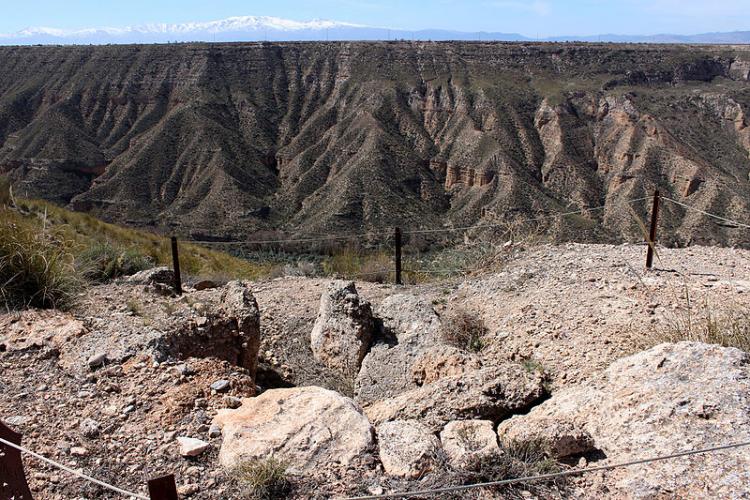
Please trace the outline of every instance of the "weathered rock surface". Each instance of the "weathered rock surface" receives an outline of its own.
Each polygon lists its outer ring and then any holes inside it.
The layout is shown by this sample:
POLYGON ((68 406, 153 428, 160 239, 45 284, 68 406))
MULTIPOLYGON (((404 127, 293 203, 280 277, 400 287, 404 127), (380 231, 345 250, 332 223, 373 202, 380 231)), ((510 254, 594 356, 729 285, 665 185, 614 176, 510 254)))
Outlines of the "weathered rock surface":
POLYGON ((353 401, 335 392, 317 387, 298 388, 269 390, 257 397, 243 400, 242 406, 237 410, 227 409, 220 410, 214 420, 222 429, 223 441, 219 455, 220 463, 226 467, 233 467, 245 461, 273 456, 288 461, 292 470, 298 473, 313 473, 317 468, 339 464, 345 466, 369 453, 374 446, 373 429, 367 418, 353 401))
POLYGON ((199 439, 186 437, 178 437, 177 442, 179 446, 179 452, 182 457, 195 457, 202 454, 204 452, 210 447, 210 444, 199 439))
POLYGON ((159 284, 173 286, 175 277, 173 270, 167 267, 157 267, 155 268, 147 269, 139 272, 128 277, 126 281, 132 284, 147 285, 159 284))
POLYGON ((478 355, 466 352, 452 346, 444 345, 439 345, 422 352, 418 355, 412 368, 412 377, 414 382, 420 386, 435 382, 443 378, 460 376, 465 373, 477 370, 481 368, 482 364, 478 355))
MULTIPOLYGON (((675 344, 662 344, 646 351, 617 361, 597 379, 586 385, 562 389, 548 401, 532 410, 528 415, 515 417, 499 425, 498 433, 501 439, 549 439, 560 455, 599 449, 613 462, 642 458, 750 440, 750 367, 748 354, 737 349, 689 342, 675 344)), ((742 448, 731 451, 701 455, 621 469, 609 474, 605 483, 620 495, 636 498, 745 498, 750 481, 750 450, 742 448)))
POLYGON ((486 420, 466 420, 464 421, 454 421, 447 424, 440 434, 440 439, 444 450, 452 466, 461 469, 486 457, 499 454, 500 450, 492 421, 486 420))
POLYGON ((440 443, 428 427, 415 420, 393 421, 381 424, 377 429, 379 448, 379 456, 385 472, 389 475, 408 478, 419 478, 436 466, 439 460, 440 443))
POLYGON ((316 359, 328 367, 339 371, 344 374, 354 376, 358 371, 370 345, 375 329, 371 306, 368 302, 360 299, 354 282, 337 281, 330 284, 321 297, 318 317, 311 333, 311 348, 316 359))
POLYGON ((61 361, 67 365, 83 365, 92 356, 106 356, 107 362, 120 362, 140 352, 150 352, 159 361, 192 357, 215 357, 245 368, 253 377, 256 371, 260 341, 260 324, 257 304, 248 283, 233 281, 220 288, 192 292, 176 299, 143 293, 142 287, 129 284, 103 286, 91 291, 91 296, 84 298, 80 307, 91 315, 85 332, 74 339, 67 349, 61 351, 61 361), (113 295, 123 296, 124 307, 112 311, 108 304, 113 295))
POLYGON ((433 431, 437 431, 452 420, 475 419, 489 419, 495 421, 528 408, 542 397, 544 393, 541 374, 529 372, 519 365, 509 363, 485 368, 458 376, 442 378, 436 382, 404 393, 396 397, 376 402, 366 407, 365 412, 374 424, 395 420, 417 419, 429 426, 433 431))
POLYGON ((362 404, 368 404, 380 399, 392 397, 418 387, 412 375, 413 366, 424 350, 436 345, 439 340, 440 319, 430 302, 420 297, 409 294, 397 294, 387 298, 377 307, 376 314, 382 321, 382 331, 378 342, 373 345, 364 360, 356 381, 356 400, 362 404))

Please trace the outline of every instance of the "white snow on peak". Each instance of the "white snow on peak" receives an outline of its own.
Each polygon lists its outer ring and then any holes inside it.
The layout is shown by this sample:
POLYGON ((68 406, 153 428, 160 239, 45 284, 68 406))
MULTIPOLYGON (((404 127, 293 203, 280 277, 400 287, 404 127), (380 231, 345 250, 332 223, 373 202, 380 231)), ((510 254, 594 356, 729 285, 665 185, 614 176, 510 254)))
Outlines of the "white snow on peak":
POLYGON ((275 17, 261 16, 238 16, 215 21, 201 22, 191 22, 175 24, 159 23, 153 23, 135 26, 121 27, 106 27, 69 30, 46 27, 31 27, 12 34, 0 34, 1 38, 23 38, 39 36, 47 36, 69 38, 76 38, 99 34, 114 36, 138 33, 143 34, 186 34, 199 32, 218 33, 269 30, 290 32, 308 30, 320 30, 342 28, 365 28, 365 25, 328 20, 297 21, 275 17))

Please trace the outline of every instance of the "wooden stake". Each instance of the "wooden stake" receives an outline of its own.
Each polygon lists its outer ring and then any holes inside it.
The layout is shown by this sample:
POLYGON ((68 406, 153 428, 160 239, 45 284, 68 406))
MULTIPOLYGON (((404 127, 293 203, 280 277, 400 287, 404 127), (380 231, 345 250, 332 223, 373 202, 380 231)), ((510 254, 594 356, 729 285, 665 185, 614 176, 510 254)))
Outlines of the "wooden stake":
POLYGON ((173 263, 174 275, 174 290, 177 295, 182 295, 181 279, 179 259, 178 250, 177 238, 173 235, 171 238, 171 246, 173 263))
POLYGON ((653 203, 651 215, 651 222, 649 238, 647 242, 648 244, 646 264, 646 269, 651 269, 653 265, 653 261, 657 232, 657 228, 659 209, 660 194, 658 188, 654 193, 653 203))
POLYGON ((396 227, 395 230, 395 282, 398 286, 402 284, 402 234, 400 228, 396 227))
MULTIPOLYGON (((17 499, 32 500, 32 495, 26 480, 25 474, 20 452, 14 448, 4 444, 0 443, 0 498, 5 499, 17 499)), ((22 436, 6 426, 0 420, 0 438, 20 446, 22 436)))
POLYGON ((151 500, 179 500, 178 497, 174 475, 168 475, 153 479, 148 482, 148 486, 149 496, 151 500))

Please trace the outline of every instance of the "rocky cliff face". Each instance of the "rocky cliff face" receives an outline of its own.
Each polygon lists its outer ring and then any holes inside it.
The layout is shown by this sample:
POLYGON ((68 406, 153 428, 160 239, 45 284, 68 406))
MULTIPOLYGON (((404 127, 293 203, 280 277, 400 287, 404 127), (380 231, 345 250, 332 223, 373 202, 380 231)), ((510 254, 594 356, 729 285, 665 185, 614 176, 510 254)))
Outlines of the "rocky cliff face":
MULTIPOLYGON (((18 193, 47 198, 119 222, 160 228, 198 237, 243 238, 258 230, 278 229, 296 234, 398 224, 412 228, 504 220, 606 205, 606 210, 590 214, 591 221, 566 221, 569 236, 590 239, 637 239, 641 229, 624 201, 649 195, 654 188, 696 207, 746 221, 750 219, 750 129, 748 125, 750 52, 740 48, 708 47, 474 43, 393 43, 190 44, 145 46, 0 48, 0 171, 9 172, 18 193)), ((664 241, 750 245, 750 237, 735 228, 708 223, 703 217, 669 205, 664 212, 664 241)), ((636 215, 645 218, 649 202, 633 204, 636 215)))

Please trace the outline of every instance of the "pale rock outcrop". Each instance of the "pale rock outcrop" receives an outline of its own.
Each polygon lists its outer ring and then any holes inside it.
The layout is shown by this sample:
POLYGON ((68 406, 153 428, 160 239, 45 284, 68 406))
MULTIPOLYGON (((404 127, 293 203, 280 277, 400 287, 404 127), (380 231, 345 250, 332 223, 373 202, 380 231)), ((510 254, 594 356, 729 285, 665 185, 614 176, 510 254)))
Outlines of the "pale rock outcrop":
POLYGON ((409 478, 419 478, 434 468, 439 459, 440 442, 428 427, 415 420, 393 421, 381 424, 377 429, 379 448, 379 457, 386 473, 393 476, 409 478))
POLYGON ((230 468, 246 461, 274 456, 289 462, 291 471, 302 474, 314 473, 319 467, 337 465, 345 466, 369 454, 374 445, 373 429, 367 418, 352 400, 332 391, 317 387, 296 388, 268 390, 257 397, 244 399, 239 409, 220 409, 214 421, 222 430, 223 440, 218 459, 223 466, 230 468))
POLYGON ((420 386, 432 383, 446 377, 456 377, 468 372, 477 370, 481 368, 482 364, 479 357, 475 354, 466 352, 452 346, 444 345, 439 345, 422 352, 418 355, 412 368, 412 377, 414 382, 420 386))
POLYGON ((127 283, 96 287, 81 301, 79 308, 87 313, 86 328, 58 328, 52 323, 49 333, 59 337, 64 334, 66 349, 60 349, 60 363, 72 369, 88 368, 87 360, 92 359, 98 367, 102 355, 109 364, 119 364, 141 353, 151 355, 158 362, 196 357, 221 359, 246 369, 248 374, 254 378, 257 366, 260 343, 260 315, 256 300, 248 283, 233 281, 219 288, 188 292, 179 299, 144 293, 140 286, 127 283), (110 300, 111 294, 118 294, 118 305, 113 307, 110 300))
POLYGON ((469 466, 486 457, 497 455, 501 453, 493 426, 493 422, 488 420, 466 420, 464 421, 454 421, 447 424, 440 434, 440 439, 444 450, 452 466, 459 469, 469 466))
POLYGON ((411 294, 398 294, 386 298, 377 308, 376 312, 382 323, 383 330, 380 342, 374 344, 363 361, 361 369, 357 377, 355 390, 357 402, 364 405, 417 388, 418 384, 413 380, 412 371, 413 366, 424 350, 437 345, 439 341, 440 319, 429 301, 411 294))
POLYGON ((174 283, 175 276, 173 270, 167 267, 158 267, 144 270, 130 276, 126 280, 128 283, 140 285, 149 285, 158 284, 172 286, 174 283))
POLYGON ((177 440, 179 447, 179 452, 182 457, 194 457, 200 455, 210 447, 210 444, 202 440, 194 438, 184 437, 178 437, 177 440))
MULTIPOLYGON (((499 438, 523 440, 542 438, 551 442, 561 456, 599 449, 607 458, 607 462, 618 462, 750 440, 750 355, 737 349, 690 342, 681 342, 676 344, 663 344, 615 362, 599 377, 586 385, 562 389, 549 400, 535 408, 527 415, 514 417, 500 424, 498 430, 499 438)), ((741 448, 726 452, 706 454, 620 469, 608 474, 605 483, 613 496, 622 495, 631 498, 745 498, 750 480, 750 449, 741 448)))
POLYGON ((495 421, 517 412, 526 410, 544 395, 542 376, 537 373, 531 373, 519 365, 509 363, 483 368, 457 376, 443 378, 434 383, 406 392, 392 398, 378 401, 365 408, 365 412, 374 424, 395 420, 418 419, 434 431, 440 430, 448 421, 468 419, 489 419, 495 421))
POLYGON ((311 333, 311 347, 314 357, 328 367, 339 371, 347 375, 356 375, 369 348, 375 329, 371 306, 367 301, 361 300, 353 282, 336 281, 330 284, 327 290, 322 294, 318 317, 311 333))

